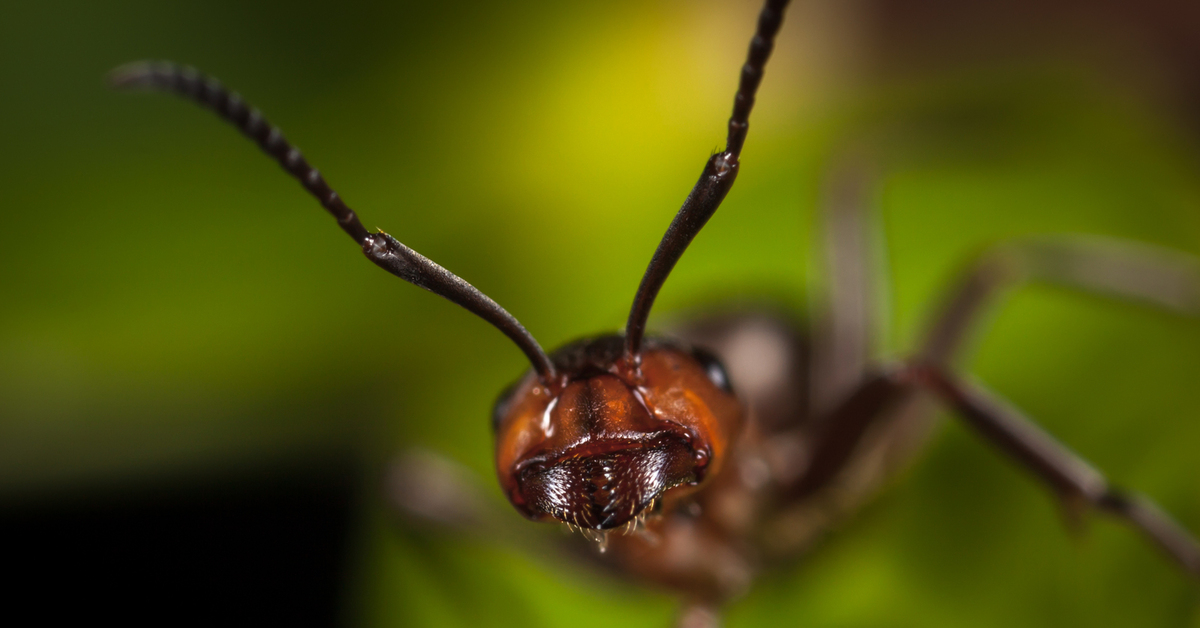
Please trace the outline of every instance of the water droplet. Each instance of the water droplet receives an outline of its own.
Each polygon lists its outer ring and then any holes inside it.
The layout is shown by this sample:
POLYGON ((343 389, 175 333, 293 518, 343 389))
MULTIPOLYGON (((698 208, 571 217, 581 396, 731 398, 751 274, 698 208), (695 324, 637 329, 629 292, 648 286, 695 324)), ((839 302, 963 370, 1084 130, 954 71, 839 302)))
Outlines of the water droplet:
POLYGON ((585 538, 597 544, 598 549, 600 553, 606 553, 608 546, 608 532, 606 531, 589 529, 580 529, 585 538))

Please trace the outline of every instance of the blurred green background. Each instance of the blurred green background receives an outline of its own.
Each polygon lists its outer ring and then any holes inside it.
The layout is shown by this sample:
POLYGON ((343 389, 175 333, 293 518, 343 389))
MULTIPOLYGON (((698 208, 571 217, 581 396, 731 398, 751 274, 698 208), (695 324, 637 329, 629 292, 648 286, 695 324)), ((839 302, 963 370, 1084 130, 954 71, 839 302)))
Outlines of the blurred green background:
MULTIPOLYGON (((621 324, 650 253, 711 151, 721 147, 736 77, 759 5, 752 1, 422 3, 390 2, 50 2, 9 2, 0 23, 0 190, 0 505, 6 508, 238 478, 268 469, 352 461, 361 480, 343 599, 349 625, 667 626, 675 607, 670 598, 491 544, 394 524, 379 497, 382 464, 409 445, 434 449, 466 465, 493 487, 488 412, 497 392, 528 365, 504 337, 458 308, 373 268, 293 180, 214 116, 169 96, 109 92, 102 81, 107 70, 128 60, 165 58, 196 65, 239 90, 285 131, 360 215, 478 286, 516 315, 548 347, 621 324)), ((963 262, 988 244, 1024 234, 1072 232, 1121 236, 1200 254, 1200 124, 1168 56, 1153 52, 1155 21, 1082 19, 1077 32, 1070 2, 1050 20, 1017 2, 1009 19, 957 22, 938 13, 952 3, 811 1, 792 7, 760 94, 738 184, 668 282, 659 300, 660 317, 735 296, 774 295, 801 307, 814 270, 813 217, 830 159, 847 145, 866 145, 880 157, 879 200, 892 276, 886 352, 897 356, 909 348, 929 303, 963 262)), ((805 560, 768 576, 730 610, 729 625, 883 626, 1200 625, 1198 588, 1135 534, 1100 517, 1073 537, 1044 491, 956 423, 945 424, 923 457, 871 506, 805 560)), ((1147 492, 1192 530, 1200 530, 1200 322, 1046 288, 1032 288, 999 312, 971 364, 974 373, 1124 485, 1147 492)))

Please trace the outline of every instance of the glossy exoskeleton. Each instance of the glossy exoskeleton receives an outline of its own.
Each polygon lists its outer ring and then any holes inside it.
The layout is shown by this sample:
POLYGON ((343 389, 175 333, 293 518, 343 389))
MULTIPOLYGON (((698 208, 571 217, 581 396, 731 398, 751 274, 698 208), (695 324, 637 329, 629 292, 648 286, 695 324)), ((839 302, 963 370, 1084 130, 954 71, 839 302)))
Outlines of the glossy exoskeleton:
MULTIPOLYGON (((725 149, 712 155, 653 256, 637 291, 624 333, 584 339, 547 354, 513 316, 472 286, 383 232, 370 233, 309 162, 259 112, 213 79, 169 63, 137 63, 114 71, 113 85, 171 90, 211 109, 257 143, 320 201, 372 262, 475 313, 510 337, 529 359, 533 367, 497 400, 492 419, 499 484, 512 505, 529 519, 562 522, 598 544, 603 553, 596 559, 625 573, 678 591, 686 600, 683 622, 711 621, 718 606, 743 590, 763 563, 803 548, 823 529, 853 508, 904 459, 925 432, 931 398, 952 410, 995 447, 1021 463, 1071 508, 1091 507, 1124 519, 1193 576, 1200 576, 1200 550, 1191 536, 1144 498, 1112 489, 1101 474, 1007 405, 953 371, 954 358, 980 312, 1006 288, 1026 280, 1042 280, 1195 313, 1200 307, 1200 278, 1195 261, 1150 248, 1097 240, 1045 239, 1015 242, 982 257, 947 295, 918 352, 906 362, 878 365, 868 363, 861 330, 869 281, 862 258, 861 175, 852 167, 835 182, 825 222, 833 243, 829 265, 834 278, 827 309, 806 333, 787 317, 761 312, 736 312, 681 327, 672 338, 644 335, 653 301, 672 268, 730 190, 738 172, 751 110, 788 1, 766 0, 737 87, 725 149)), ((404 508, 447 521, 465 512, 422 492, 422 475, 437 465, 419 465, 404 472, 394 497, 404 508)))
POLYGON ((655 340, 645 341, 636 361, 626 358, 621 336, 611 335, 569 344, 552 355, 560 381, 547 386, 531 373, 497 404, 496 464, 502 488, 519 511, 533 519, 555 519, 589 532, 631 527, 661 499, 681 496, 675 487, 698 487, 708 476, 718 474, 742 422, 742 411, 720 363, 691 349, 655 340))

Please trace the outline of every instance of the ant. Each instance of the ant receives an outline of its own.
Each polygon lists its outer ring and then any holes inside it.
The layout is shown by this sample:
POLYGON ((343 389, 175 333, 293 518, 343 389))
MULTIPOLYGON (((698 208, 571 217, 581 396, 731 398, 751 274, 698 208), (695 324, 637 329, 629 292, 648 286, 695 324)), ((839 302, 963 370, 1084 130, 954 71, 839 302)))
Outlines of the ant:
MULTIPOLYGON (((257 143, 327 209, 369 260, 392 274, 458 304, 503 332, 525 355, 533 368, 499 396, 492 414, 496 469, 502 491, 516 510, 529 519, 562 523, 597 547, 590 559, 634 578, 678 592, 684 601, 680 624, 716 623, 720 607, 744 591, 766 563, 802 552, 823 529, 852 513, 909 454, 928 424, 930 399, 952 411, 979 435, 1050 488, 1072 518, 1091 508, 1126 522, 1192 576, 1200 576, 1200 549, 1192 536, 1146 498, 1112 487, 1102 474, 996 395, 960 374, 955 365, 983 309, 1020 282, 1042 280, 1186 311, 1197 306, 1195 263, 1155 249, 1099 240, 1043 239, 1012 242, 982 257, 947 294, 918 352, 900 363, 876 364, 867 359, 865 297, 872 284, 864 254, 861 168, 851 167, 834 181, 827 218, 833 279, 826 312, 814 317, 812 333, 771 312, 736 313, 697 322, 668 337, 645 334, 652 306, 673 268, 733 187, 749 132, 749 121, 788 2, 766 0, 737 86, 724 149, 712 154, 654 254, 636 292, 623 333, 592 336, 547 353, 517 319, 469 283, 382 231, 371 232, 294 146, 254 108, 212 78, 170 63, 135 63, 113 72, 113 85, 170 90, 213 110, 257 143)), ((454 508, 421 493, 436 462, 418 462, 401 470, 394 496, 407 509, 452 522, 454 508)))

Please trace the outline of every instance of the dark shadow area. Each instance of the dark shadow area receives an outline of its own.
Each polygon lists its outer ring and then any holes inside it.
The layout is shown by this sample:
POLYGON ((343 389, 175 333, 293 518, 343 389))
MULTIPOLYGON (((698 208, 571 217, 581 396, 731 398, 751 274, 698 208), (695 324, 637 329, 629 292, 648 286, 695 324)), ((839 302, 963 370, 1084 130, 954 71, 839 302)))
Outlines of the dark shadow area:
POLYGON ((331 467, 286 469, 250 477, 224 477, 208 481, 82 498, 77 496, 14 507, 0 507, 0 538, 4 538, 3 570, 10 582, 3 596, 6 616, 34 618, 43 625, 113 620, 119 625, 254 625, 329 626, 341 623, 357 479, 352 464, 331 467))

